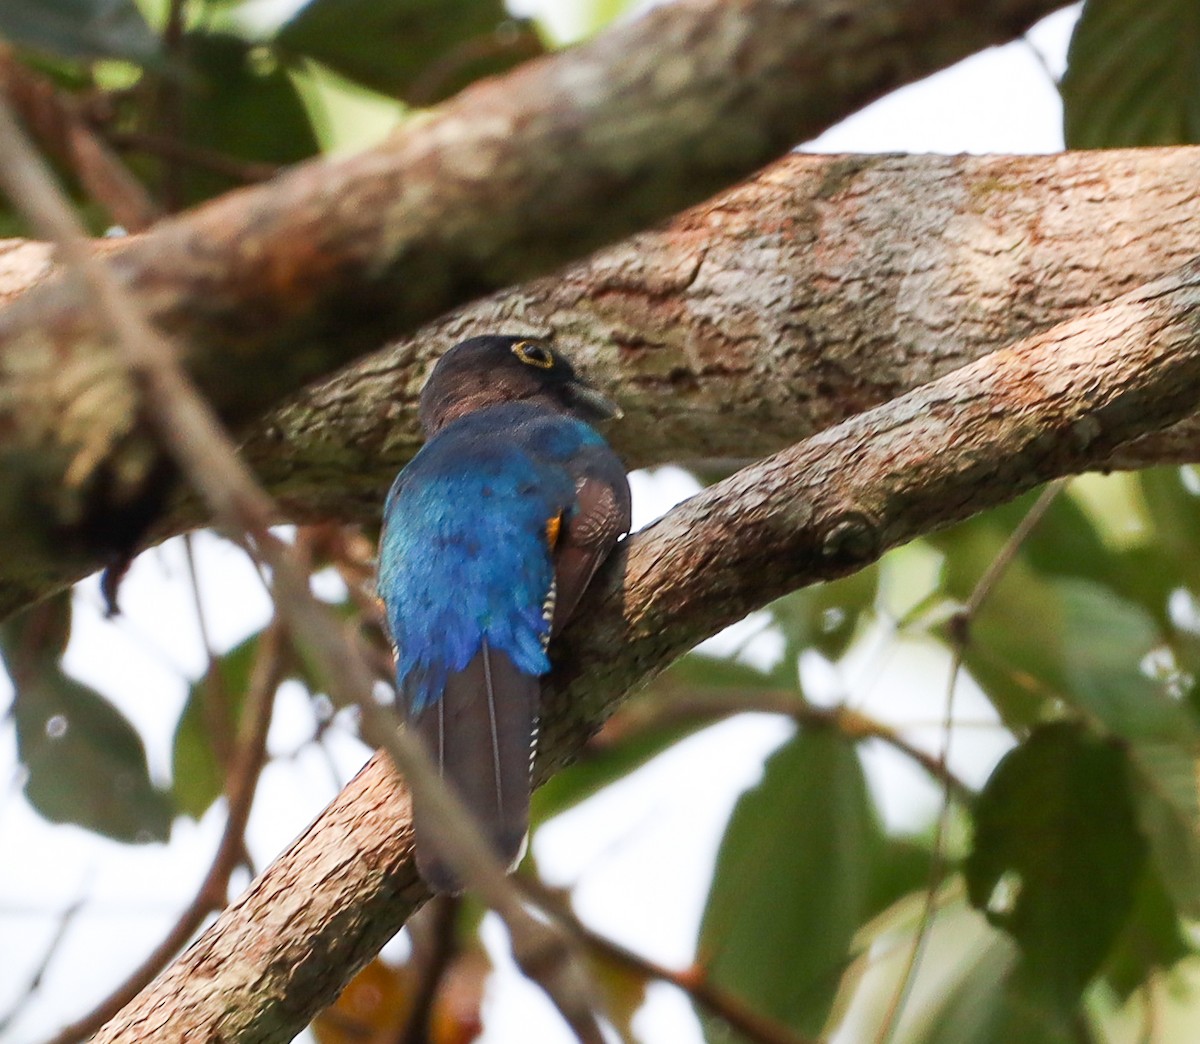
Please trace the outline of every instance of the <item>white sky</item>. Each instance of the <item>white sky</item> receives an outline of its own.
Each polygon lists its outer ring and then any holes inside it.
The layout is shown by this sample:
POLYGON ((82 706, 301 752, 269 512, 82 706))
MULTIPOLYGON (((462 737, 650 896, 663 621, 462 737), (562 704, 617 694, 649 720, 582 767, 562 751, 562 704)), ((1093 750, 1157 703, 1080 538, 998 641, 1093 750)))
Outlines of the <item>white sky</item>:
MULTIPOLYGON (((88 1008, 159 940, 206 870, 221 830, 223 811, 215 807, 199 825, 179 820, 167 846, 129 847, 101 841, 80 829, 48 826, 30 811, 20 795, 12 721, 0 725, 0 964, 0 1016, 23 992, 65 906, 85 895, 89 903, 74 922, 35 999, 0 1044, 33 1044, 88 1008)), ((552 884, 574 884, 580 914, 606 933, 658 960, 682 966, 691 956, 709 871, 725 819, 739 791, 758 777, 763 755, 790 732, 779 720, 748 716, 697 736, 580 809, 550 824, 535 839, 539 863, 552 884)), ((1027 42, 992 50, 879 102, 809 144, 817 151, 1049 152, 1062 148, 1060 103, 1033 45, 1056 74, 1063 68, 1069 33, 1077 12, 1073 9, 1041 22, 1027 42)), ((188 684, 204 665, 181 545, 176 541, 140 559, 122 590, 123 617, 105 622, 94 580, 80 586, 67 668, 111 697, 144 734, 155 779, 168 782, 172 733, 188 684)), ((250 851, 263 866, 303 828, 336 791, 330 761, 303 746, 312 733, 313 717, 303 695, 283 693, 268 744, 273 755, 301 754, 267 768, 248 833, 250 851)), ((882 633, 860 643, 842 666, 807 657, 801 668, 812 693, 850 700, 881 717, 930 723, 940 719, 942 693, 920 700, 913 679, 944 676, 944 654, 930 646, 892 643, 882 633)), ((218 648, 227 648, 265 622, 269 602, 240 552, 202 535, 197 541, 207 619, 218 648)), ((540 993, 509 969, 493 982, 487 1007, 488 1041, 568 1042, 572 1039, 540 993)), ((868 749, 864 760, 888 822, 911 828, 929 820, 937 798, 909 766, 889 751, 868 749)), ((655 987, 636 1025, 649 1041, 688 1044, 702 1040, 686 1002, 668 987, 655 987)), ((695 488, 688 477, 670 468, 633 478, 639 522, 658 514, 695 488)), ((955 748, 956 768, 978 782, 1002 749, 984 729, 955 748)), ((332 761, 340 784, 365 756, 361 746, 347 738, 335 742, 332 761)), ((987 717, 984 701, 965 692, 958 704, 963 717, 987 717)), ((778 654, 769 635, 753 641, 745 654, 762 659, 778 654)), ((751 621, 717 644, 732 649, 756 628, 751 621)), ((895 566, 909 582, 928 564, 907 559, 895 566)), ((925 728, 916 735, 928 745, 937 744, 937 729, 925 728)), ((0 708, 8 704, 10 691, 0 678, 0 708)), ((494 943, 502 933, 491 924, 487 935, 494 943)))

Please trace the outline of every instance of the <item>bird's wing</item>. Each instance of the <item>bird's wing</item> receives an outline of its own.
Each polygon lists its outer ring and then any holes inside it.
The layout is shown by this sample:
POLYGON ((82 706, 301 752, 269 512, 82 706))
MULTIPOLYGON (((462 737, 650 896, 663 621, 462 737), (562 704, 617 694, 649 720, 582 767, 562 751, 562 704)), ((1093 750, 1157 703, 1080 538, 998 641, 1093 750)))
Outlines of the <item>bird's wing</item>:
POLYGON ((600 564, 605 560, 621 536, 628 532, 630 525, 630 495, 627 481, 618 461, 615 470, 608 461, 597 461, 602 466, 590 468, 576 479, 575 500, 560 528, 554 548, 554 561, 556 596, 551 634, 558 634, 569 619, 600 564))

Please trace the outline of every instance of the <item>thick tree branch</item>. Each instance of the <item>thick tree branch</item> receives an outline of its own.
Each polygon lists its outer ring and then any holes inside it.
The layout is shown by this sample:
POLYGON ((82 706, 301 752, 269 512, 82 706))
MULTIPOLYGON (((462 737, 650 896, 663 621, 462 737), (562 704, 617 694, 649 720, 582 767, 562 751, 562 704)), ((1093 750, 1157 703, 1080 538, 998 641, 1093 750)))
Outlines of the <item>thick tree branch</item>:
MULTIPOLYGON (((661 231, 638 236, 558 275, 482 300, 310 391, 253 429, 244 452, 270 488, 298 518, 374 519, 388 483, 419 442, 412 405, 428 361, 460 336, 498 327, 553 332, 631 408, 614 436, 630 463, 765 454, 1001 346, 1165 272, 1190 257, 1200 239, 1196 149, 1144 149, 1030 157, 787 157, 752 181, 678 218, 661 231)), ((94 551, 71 563, 56 543, 0 562, 0 616, 103 561, 94 551)), ((1133 467, 1200 458, 1194 422, 1120 448, 1103 466, 1133 467)), ((39 244, 27 244, 0 254, 0 292, 45 275, 49 255, 39 244)), ((175 513, 174 528, 201 519, 194 510, 175 513)))
MULTIPOLYGON (((244 449, 265 482, 301 514, 370 520, 395 472, 420 443, 413 406, 427 364, 457 339, 484 329, 530 330, 553 335, 626 406, 626 418, 611 436, 633 467, 673 460, 760 457, 1171 271, 1195 257, 1200 239, 1200 148, 1093 151, 1050 156, 788 156, 754 179, 677 218, 660 231, 645 233, 559 273, 474 303, 306 392, 253 431, 244 449)), ((1102 466, 1136 467, 1200 458, 1200 420, 1122 448, 1102 466)))
MULTIPOLYGON (((631 540, 602 573, 580 621, 560 638, 543 705, 541 778, 569 760, 622 698, 694 643, 791 588, 856 570, 891 547, 1006 501, 1047 480, 1096 466, 1120 443, 1178 420, 1194 407, 1200 391, 1200 268, 1159 281, 1086 315, 982 360, 809 439, 710 487, 631 540)), ((396 785, 385 760, 378 755, 296 843, 187 952, 100 1034, 100 1042, 211 1039, 288 1040, 386 940, 425 896, 411 864, 408 798, 396 785)))
MULTIPOLYGON (((243 425, 305 381, 488 290, 535 275, 666 216, 740 177, 874 97, 989 45, 1011 39, 1065 0, 678 0, 578 48, 522 66, 504 78, 478 84, 373 150, 342 162, 316 162, 172 220, 115 252, 112 269, 163 331, 184 344, 191 374, 227 423, 243 425)), ((161 507, 164 472, 139 401, 107 336, 66 281, 51 279, 0 312, 0 535, 27 569, 3 599, 6 608, 45 584, 50 561, 73 557, 78 567, 129 541, 161 507)))

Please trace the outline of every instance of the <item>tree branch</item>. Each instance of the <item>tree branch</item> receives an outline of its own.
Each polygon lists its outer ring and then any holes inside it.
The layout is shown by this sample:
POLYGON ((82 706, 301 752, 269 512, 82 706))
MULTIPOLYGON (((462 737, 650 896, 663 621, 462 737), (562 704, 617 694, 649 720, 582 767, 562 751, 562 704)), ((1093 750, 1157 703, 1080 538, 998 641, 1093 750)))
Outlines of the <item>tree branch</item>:
MULTIPOLYGON (((788 156, 753 179, 672 221, 547 278, 500 293, 460 310, 300 395, 256 427, 245 443, 246 458, 298 515, 371 520, 395 472, 420 444, 414 406, 426 364, 461 337, 486 329, 530 330, 555 336, 627 408, 612 440, 632 467, 690 458, 761 457, 1173 270, 1195 257, 1200 239, 1198 148, 1088 151, 1051 156, 788 156)), ((1128 444, 1096 466, 1132 468, 1200 459, 1200 420, 1128 444)))
MULTIPOLYGON (((185 346, 185 365, 225 422, 242 426, 304 382, 485 292, 543 272, 670 214, 741 177, 865 102, 990 44, 1011 39, 1066 0, 856 0, 678 0, 572 50, 523 65, 502 79, 483 81, 363 155, 338 162, 314 161, 266 184, 230 194, 116 249, 111 268, 122 284, 137 295, 150 321, 185 346)), ((47 583, 57 561, 78 570, 126 547, 162 508, 165 479, 156 443, 110 337, 87 312, 85 298, 65 280, 51 278, 0 312, 0 534, 24 569, 0 603, 3 612, 47 583)))
MULTIPOLYGON (((544 689, 539 779, 567 762, 625 695, 699 640, 792 588, 854 571, 892 547, 1015 497, 1039 483, 1094 466, 1129 438, 1176 421, 1193 407, 1200 388, 1200 269, 1159 281, 1085 316, 1006 349, 809 439, 708 488, 638 535, 603 569, 579 616, 553 648, 555 668, 544 689)), ((260 1041, 289 1040, 389 938, 426 896, 411 863, 410 801, 378 754, 296 843, 254 882, 209 931, 99 1035, 100 1042, 223 1038, 260 1041)))
MULTIPOLYGON (((629 407, 614 440, 633 465, 687 457, 761 456, 1025 335, 1063 320, 1091 302, 1106 300, 1187 260, 1200 240, 1196 148, 1081 152, 1049 157, 788 157, 744 185, 682 216, 659 232, 644 234, 560 273, 473 304, 306 393, 255 426, 244 446, 247 459, 294 518, 374 519, 389 482, 420 441, 413 406, 428 360, 461 336, 497 327, 551 332, 629 407)), ((0 563, 0 617, 104 562, 94 546, 64 558, 62 543, 39 542, 0 563)), ((1122 447, 1099 466, 1130 467, 1200 458, 1195 421, 1122 447)), ((44 277, 49 257, 41 244, 24 244, 0 255, 0 291, 44 277)), ((0 397, 37 397, 45 386, 24 370, 4 372, 0 353, 0 397)), ((188 506, 175 509, 160 533, 200 523, 204 516, 188 506)), ((57 493, 52 464, 36 464, 33 474, 51 470, 34 505, 57 493)))

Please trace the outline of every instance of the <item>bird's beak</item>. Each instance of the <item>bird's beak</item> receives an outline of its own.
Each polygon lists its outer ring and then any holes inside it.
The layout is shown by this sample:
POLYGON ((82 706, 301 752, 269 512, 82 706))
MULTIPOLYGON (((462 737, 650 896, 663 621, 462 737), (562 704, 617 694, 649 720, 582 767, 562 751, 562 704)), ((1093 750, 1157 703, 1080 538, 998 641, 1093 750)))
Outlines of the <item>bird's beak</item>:
POLYGON ((576 407, 591 420, 621 419, 623 412, 619 406, 590 385, 577 379, 571 381, 567 386, 569 398, 576 407))

